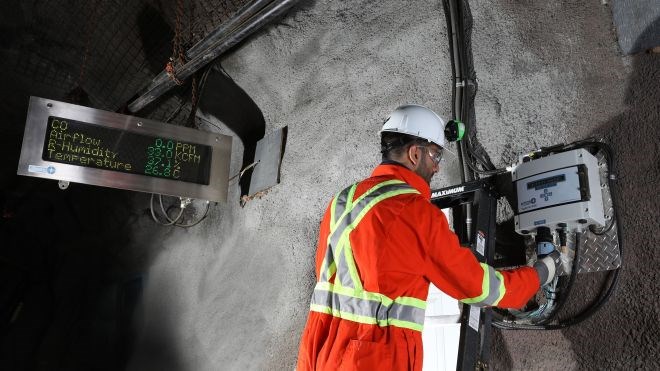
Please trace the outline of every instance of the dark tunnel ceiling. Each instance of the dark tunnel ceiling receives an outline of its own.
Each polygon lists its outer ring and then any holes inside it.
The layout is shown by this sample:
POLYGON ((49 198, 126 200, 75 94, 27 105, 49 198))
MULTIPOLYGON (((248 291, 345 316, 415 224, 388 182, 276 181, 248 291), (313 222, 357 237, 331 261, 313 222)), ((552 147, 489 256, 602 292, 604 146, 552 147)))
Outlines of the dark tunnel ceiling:
MULTIPOLYGON (((62 100, 78 85, 89 95, 89 106, 117 112, 162 70, 171 56, 178 4, 183 4, 183 15, 180 19, 183 50, 187 49, 229 18, 249 0, 162 1, 74 0, 27 1, 11 0, 0 4, 0 58, 3 74, 9 74, 12 84, 5 86, 3 94, 33 95, 62 100)), ((139 112, 159 121, 167 117, 187 98, 186 86, 182 86, 170 94, 155 107, 148 108, 148 112, 139 112)))

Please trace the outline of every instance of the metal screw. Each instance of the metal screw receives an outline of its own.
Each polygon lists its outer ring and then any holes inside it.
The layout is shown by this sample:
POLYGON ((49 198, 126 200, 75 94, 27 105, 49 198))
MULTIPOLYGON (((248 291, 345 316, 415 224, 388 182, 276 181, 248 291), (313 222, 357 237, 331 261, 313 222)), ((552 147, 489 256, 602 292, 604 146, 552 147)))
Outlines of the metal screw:
POLYGON ((137 125, 138 127, 142 127, 143 125, 143 123, 142 122, 138 122, 137 125))
POLYGON ((219 142, 220 140, 219 136, 218 138, 217 136, 215 139, 216 142, 219 142))
POLYGON ((51 108, 53 106, 52 103, 47 103, 47 107, 51 108))

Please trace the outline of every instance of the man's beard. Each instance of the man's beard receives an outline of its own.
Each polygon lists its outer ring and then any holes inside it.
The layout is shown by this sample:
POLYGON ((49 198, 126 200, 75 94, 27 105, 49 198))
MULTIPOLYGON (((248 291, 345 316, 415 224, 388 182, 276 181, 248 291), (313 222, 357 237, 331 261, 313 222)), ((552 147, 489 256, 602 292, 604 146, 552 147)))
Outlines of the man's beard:
POLYGON ((431 161, 429 160, 431 159, 423 158, 421 163, 416 172, 420 176, 430 185, 431 181, 431 180, 434 175, 433 167, 429 167, 427 161, 431 161))

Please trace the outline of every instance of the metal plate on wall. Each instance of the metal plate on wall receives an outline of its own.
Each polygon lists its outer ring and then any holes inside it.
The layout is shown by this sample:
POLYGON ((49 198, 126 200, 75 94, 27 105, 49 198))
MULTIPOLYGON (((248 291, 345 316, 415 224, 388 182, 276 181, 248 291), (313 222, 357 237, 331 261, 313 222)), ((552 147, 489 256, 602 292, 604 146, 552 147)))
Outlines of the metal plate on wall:
POLYGON ((279 183, 280 179, 280 174, 281 162, 285 146, 288 127, 286 126, 269 134, 257 142, 255 157, 256 165, 250 182, 249 195, 253 195, 257 193, 265 190, 279 183))
MULTIPOLYGON (((621 257, 619 248, 617 227, 615 222, 611 229, 603 235, 597 235, 588 230, 585 231, 581 234, 579 248, 579 258, 578 273, 584 273, 617 269, 621 266, 621 257)), ((607 177, 609 173, 605 159, 602 153, 600 152, 595 155, 598 160, 600 172, 600 179, 606 224, 612 220, 614 214, 612 203, 612 198, 607 181, 607 177)), ((569 254, 574 256, 575 242, 575 233, 569 233, 567 237, 567 246, 570 250, 569 254)), ((570 267, 560 266, 559 275, 565 275, 570 273, 570 267)))

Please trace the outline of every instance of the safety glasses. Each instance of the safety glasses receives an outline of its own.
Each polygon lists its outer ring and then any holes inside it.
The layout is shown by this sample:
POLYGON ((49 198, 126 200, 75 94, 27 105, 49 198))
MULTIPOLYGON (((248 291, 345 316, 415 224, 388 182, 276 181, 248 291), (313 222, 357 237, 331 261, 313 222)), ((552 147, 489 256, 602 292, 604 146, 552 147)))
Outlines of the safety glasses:
POLYGON ((442 149, 438 151, 434 151, 430 148, 427 146, 421 146, 420 144, 419 148, 425 148, 431 159, 435 165, 438 165, 442 159, 443 152, 442 149))

